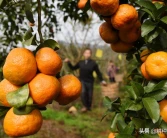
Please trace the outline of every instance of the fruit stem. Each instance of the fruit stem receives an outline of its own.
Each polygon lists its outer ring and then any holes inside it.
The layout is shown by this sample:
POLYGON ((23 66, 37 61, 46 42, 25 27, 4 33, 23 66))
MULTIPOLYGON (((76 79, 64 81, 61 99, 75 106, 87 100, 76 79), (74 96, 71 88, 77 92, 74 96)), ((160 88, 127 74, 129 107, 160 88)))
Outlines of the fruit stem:
POLYGON ((43 38, 41 30, 42 23, 41 18, 41 1, 39 0, 37 0, 38 4, 38 31, 40 39, 40 43, 43 43, 43 38))

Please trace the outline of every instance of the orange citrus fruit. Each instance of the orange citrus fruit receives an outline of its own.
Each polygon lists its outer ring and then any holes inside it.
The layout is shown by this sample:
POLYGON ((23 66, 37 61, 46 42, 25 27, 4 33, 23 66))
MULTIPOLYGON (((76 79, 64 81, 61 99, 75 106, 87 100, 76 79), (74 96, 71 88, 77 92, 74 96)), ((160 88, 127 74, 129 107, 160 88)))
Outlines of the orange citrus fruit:
POLYGON ((151 78, 156 79, 166 79, 167 77, 167 53, 163 51, 158 51, 160 52, 157 52, 150 54, 147 58, 145 62, 146 67, 146 71, 151 78))
POLYGON ((17 137, 26 136, 34 134, 39 131, 42 125, 42 116, 39 110, 35 109, 30 113, 26 115, 18 115, 14 114, 13 109, 12 107, 7 113, 4 119, 3 125, 5 133, 10 136, 13 137, 17 137))
POLYGON ((38 68, 40 72, 45 74, 48 75, 56 75, 61 69, 62 65, 62 61, 59 55, 52 49, 48 47, 44 47, 44 48, 39 49, 36 54, 36 59, 38 68))
POLYGON ((19 86, 14 85, 7 80, 5 79, 3 79, 0 83, 0 102, 2 105, 10 107, 10 106, 6 98, 7 93, 12 92, 18 89, 19 87, 19 86))
POLYGON ((12 83, 16 85, 22 85, 29 82, 31 79, 35 77, 37 71, 37 67, 35 58, 32 52, 29 50, 25 48, 13 48, 15 49, 11 50, 6 59, 5 63, 3 67, 3 73, 4 77, 12 83))
POLYGON ((83 9, 85 6, 88 0, 79 0, 78 4, 78 8, 81 9, 83 9))
POLYGON ((163 133, 158 133, 159 138, 167 138, 167 136, 163 133))
POLYGON ((105 22, 101 24, 99 28, 99 33, 102 39, 107 43, 113 43, 117 42, 119 38, 118 37, 118 32, 114 30, 113 29, 112 25, 107 23, 108 22, 105 22))
POLYGON ((64 76, 60 78, 59 77, 60 85, 60 92, 58 96, 55 100, 61 105, 66 105, 75 100, 80 96, 82 87, 81 84, 81 83, 78 78, 77 78, 73 75, 66 75, 64 76))
POLYGON ((112 15, 111 22, 114 28, 118 30, 123 30, 121 31, 126 30, 124 31, 131 29, 135 24, 138 18, 138 13, 134 7, 128 4, 121 4, 115 14, 113 16, 112 15))
POLYGON ((30 94, 34 102, 35 103, 41 106, 45 106, 46 105, 54 99, 55 99, 55 98, 58 94, 60 90, 60 85, 59 81, 55 77, 47 75, 40 73, 38 74, 31 80, 29 84, 30 94))
POLYGON ((145 63, 144 62, 141 66, 141 72, 143 76, 146 80, 151 80, 151 78, 146 71, 145 67, 145 63))
POLYGON ((93 10, 97 13, 104 16, 109 16, 115 13, 117 10, 119 6, 119 0, 90 0, 90 4, 93 10))
POLYGON ((148 49, 143 50, 140 54, 140 58, 142 62, 145 62, 148 56, 150 55, 151 51, 148 49))
POLYGON ((111 45, 111 49, 116 52, 119 53, 126 53, 132 49, 133 45, 134 44, 125 43, 121 41, 117 41, 119 42, 113 43, 111 45))
POLYGON ((159 103, 160 110, 160 114, 163 120, 167 123, 167 100, 165 99, 160 102, 159 103))
POLYGON ((135 23, 135 24, 130 30, 126 31, 119 31, 119 38, 124 42, 128 43, 132 43, 136 41, 140 38, 141 34, 141 24, 139 20, 135 23))
POLYGON ((108 138, 115 138, 115 134, 111 132, 108 136, 108 138))

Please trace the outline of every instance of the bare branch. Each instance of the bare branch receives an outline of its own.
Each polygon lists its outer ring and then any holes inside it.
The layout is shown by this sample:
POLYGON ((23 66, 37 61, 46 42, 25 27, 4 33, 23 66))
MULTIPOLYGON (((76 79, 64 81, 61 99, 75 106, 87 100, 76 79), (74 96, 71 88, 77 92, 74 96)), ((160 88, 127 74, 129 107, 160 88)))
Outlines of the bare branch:
POLYGON ((43 43, 43 38, 41 30, 42 23, 41 18, 41 1, 39 0, 37 0, 38 4, 38 31, 40 39, 40 43, 43 43))

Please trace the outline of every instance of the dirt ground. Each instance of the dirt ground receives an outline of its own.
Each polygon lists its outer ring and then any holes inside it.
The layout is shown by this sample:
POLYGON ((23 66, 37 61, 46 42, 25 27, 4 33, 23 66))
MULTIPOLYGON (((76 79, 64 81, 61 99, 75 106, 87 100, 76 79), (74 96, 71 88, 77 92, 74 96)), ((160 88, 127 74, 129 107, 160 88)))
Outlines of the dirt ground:
POLYGON ((83 138, 77 134, 75 134, 75 133, 71 131, 67 131, 66 129, 66 132, 63 128, 63 126, 54 121, 50 120, 44 120, 43 123, 41 130, 35 135, 38 135, 38 138, 40 138, 40 136, 44 138, 83 138), (50 133, 51 132, 53 133, 50 133))

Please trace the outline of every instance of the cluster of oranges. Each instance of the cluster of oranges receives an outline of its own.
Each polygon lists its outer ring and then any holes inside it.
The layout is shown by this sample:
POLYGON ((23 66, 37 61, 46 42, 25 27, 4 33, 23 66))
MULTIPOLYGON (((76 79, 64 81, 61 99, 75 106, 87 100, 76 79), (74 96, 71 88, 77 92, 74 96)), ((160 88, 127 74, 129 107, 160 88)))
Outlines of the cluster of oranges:
MULTIPOLYGON (((58 54, 52 49, 48 47, 43 47, 37 51, 35 55, 29 50, 25 48, 15 48, 11 50, 6 59, 5 63, 3 67, 3 71, 4 79, 0 83, 0 103, 4 106, 12 108, 5 114, 4 123, 4 130, 7 135, 14 137, 24 136, 33 134, 37 132, 40 128, 42 124, 42 116, 38 108, 43 107, 52 102, 52 100, 56 100, 60 105, 64 105, 68 104, 78 98, 80 94, 81 90, 81 84, 79 80, 75 76, 71 75, 66 75, 59 78, 54 77, 59 73, 62 67, 62 61, 58 54), (19 115, 14 113, 14 107, 12 107, 8 101, 7 97, 8 93, 11 93, 19 90, 24 84, 28 84, 29 92, 29 96, 33 101, 33 105, 36 105, 36 108, 27 114, 19 115)), ((19 100, 19 95, 18 95, 15 100, 19 100)))
POLYGON ((135 8, 131 5, 127 4, 120 4, 119 6, 119 0, 90 0, 90 3, 92 8, 95 12, 99 14, 104 18, 105 22, 100 25, 99 31, 101 38, 107 43, 111 44, 111 47, 113 51, 120 53, 125 53, 129 51, 133 46, 133 43, 140 38, 141 34, 141 24, 139 20, 138 19, 138 13, 135 8))
MULTIPOLYGON (((154 52, 152 53, 149 49, 145 49, 140 53, 141 61, 143 62, 141 66, 141 72, 144 78, 149 81, 152 80, 160 80, 167 79, 167 60, 166 62, 167 56, 167 52, 162 51, 154 52)), ((163 120, 167 123, 167 115, 166 117, 167 111, 167 100, 165 99, 159 102, 160 111, 160 114, 163 120)), ((161 138, 165 138, 167 137, 166 134, 162 133, 158 133, 159 137, 161 138)))

